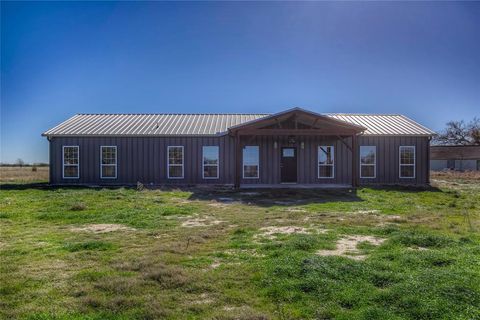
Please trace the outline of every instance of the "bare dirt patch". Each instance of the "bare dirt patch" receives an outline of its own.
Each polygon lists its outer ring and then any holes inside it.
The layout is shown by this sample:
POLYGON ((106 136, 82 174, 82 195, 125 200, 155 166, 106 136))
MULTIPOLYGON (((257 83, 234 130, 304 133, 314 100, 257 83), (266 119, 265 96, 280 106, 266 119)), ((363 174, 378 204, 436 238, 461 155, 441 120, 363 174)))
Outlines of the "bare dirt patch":
POLYGON ((357 247, 358 244, 362 242, 367 242, 373 245, 377 246, 383 243, 386 239, 371 236, 357 235, 345 237, 337 241, 336 245, 336 249, 332 250, 321 250, 317 252, 318 255, 325 256, 344 256, 356 260, 362 260, 366 258, 366 255, 360 255, 360 251, 357 247))
POLYGON ((214 302, 214 300, 206 293, 201 293, 198 299, 192 301, 193 304, 210 304, 214 302))
POLYGON ((210 266, 211 269, 215 269, 221 266, 221 262, 217 260, 215 260, 210 266))
POLYGON ((214 220, 203 218, 193 218, 195 219, 190 219, 185 221, 182 223, 182 227, 190 227, 188 228, 195 227, 206 227, 220 224, 224 222, 225 221, 219 220, 214 220))
POLYGON ((324 233, 329 230, 323 229, 318 229, 312 230, 304 227, 294 226, 268 226, 270 227, 265 227, 258 229, 262 232, 253 238, 258 238, 275 239, 277 234, 309 234, 315 232, 320 233, 324 233))
POLYGON ((136 229, 119 224, 89 224, 91 225, 86 225, 82 227, 72 227, 70 230, 74 232, 84 232, 101 233, 105 233, 117 231, 135 231, 136 229))
POLYGON ((291 212, 299 212, 303 213, 308 211, 306 210, 301 208, 297 208, 293 207, 294 208, 289 208, 285 209, 286 211, 291 212))

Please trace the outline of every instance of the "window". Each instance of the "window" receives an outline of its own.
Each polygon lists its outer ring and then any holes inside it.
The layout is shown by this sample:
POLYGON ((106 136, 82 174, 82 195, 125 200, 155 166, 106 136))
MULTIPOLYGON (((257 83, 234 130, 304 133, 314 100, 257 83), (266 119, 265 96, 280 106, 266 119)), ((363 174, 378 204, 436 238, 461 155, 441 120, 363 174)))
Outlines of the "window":
POLYGON ((318 178, 333 178, 334 176, 334 147, 332 146, 319 146, 318 149, 318 178))
POLYGON ((360 146, 360 177, 363 178, 375 178, 376 176, 376 146, 360 146))
POLYGON ((282 156, 285 157, 295 157, 295 149, 293 148, 283 148, 282 151, 282 156))
POLYGON ((113 179, 117 178, 117 146, 100 146, 100 179, 113 179))
POLYGON ((217 179, 219 176, 219 146, 203 146, 203 173, 203 179, 217 179))
POLYGON ((184 178, 184 146, 168 146, 168 168, 167 173, 169 179, 180 179, 184 178))
POLYGON ((400 178, 415 178, 415 147, 413 146, 400 146, 399 157, 400 158, 399 165, 399 174, 400 178))
POLYGON ((63 146, 63 179, 75 179, 79 178, 79 146, 63 146))
POLYGON ((258 178, 259 176, 259 147, 257 146, 245 146, 243 149, 243 178, 258 178))

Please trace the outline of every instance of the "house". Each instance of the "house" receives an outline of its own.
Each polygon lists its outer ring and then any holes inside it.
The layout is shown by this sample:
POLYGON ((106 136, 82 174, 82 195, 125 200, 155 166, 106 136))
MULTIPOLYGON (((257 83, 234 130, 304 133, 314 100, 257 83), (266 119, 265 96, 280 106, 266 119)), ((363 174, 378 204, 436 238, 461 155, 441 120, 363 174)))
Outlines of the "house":
POLYGON ((57 185, 132 185, 138 182, 155 185, 194 185, 198 184, 231 185, 238 187, 347 187, 370 184, 391 184, 424 185, 429 183, 429 143, 434 132, 402 115, 330 114, 320 114, 299 108, 295 108, 274 114, 78 114, 44 133, 50 144, 50 183, 57 185))
POLYGON ((431 146, 430 151, 431 164, 431 169, 435 171, 448 170, 457 170, 461 171, 470 170, 480 170, 480 146, 469 145, 467 146, 462 145, 452 146, 445 146, 431 146))

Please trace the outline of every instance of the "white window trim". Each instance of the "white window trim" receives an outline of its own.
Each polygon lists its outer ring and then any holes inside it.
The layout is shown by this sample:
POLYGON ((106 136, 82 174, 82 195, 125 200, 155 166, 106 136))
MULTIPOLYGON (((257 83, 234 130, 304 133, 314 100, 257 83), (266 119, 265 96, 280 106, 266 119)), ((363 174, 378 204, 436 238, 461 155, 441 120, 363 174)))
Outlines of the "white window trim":
POLYGON ((260 147, 257 145, 250 145, 248 146, 244 146, 242 149, 242 175, 243 179, 259 179, 260 167, 260 147), (258 147, 258 159, 257 168, 258 166, 257 172, 257 176, 255 177, 245 177, 245 167, 244 154, 243 152, 246 147, 258 147))
POLYGON ((184 151, 184 146, 167 146, 167 178, 170 179, 184 179, 184 156, 185 158, 184 151), (177 164, 170 164, 169 161, 169 150, 172 148, 181 148, 182 150, 182 163, 181 165, 177 164), (169 169, 171 166, 174 167, 182 166, 182 176, 180 177, 170 177, 170 173, 169 169))
POLYGON ((359 170, 360 172, 360 178, 365 179, 375 179, 376 177, 377 154, 377 150, 376 146, 365 146, 361 145, 360 148, 359 158, 360 166, 359 170), (362 164, 361 155, 361 147, 373 147, 375 150, 374 164, 362 164), (362 176, 362 166, 373 166, 374 168, 374 173, 373 177, 366 177, 362 176))
POLYGON ((117 165, 118 158, 117 151, 117 146, 106 145, 102 145, 101 147, 100 145, 100 178, 103 179, 117 179, 117 174, 118 170, 117 165), (114 148, 115 150, 115 163, 114 165, 110 164, 102 164, 102 160, 103 148, 114 148), (113 177, 104 177, 102 167, 105 166, 114 166, 115 168, 115 176, 113 177))
POLYGON ((219 146, 213 145, 210 145, 206 146, 202 146, 202 178, 210 180, 211 179, 219 179, 219 173, 220 155, 219 146), (218 152, 217 153, 217 163, 218 164, 214 165, 208 164, 210 165, 205 165, 204 158, 204 148, 206 147, 216 147, 218 152), (217 167, 217 173, 216 177, 205 177, 205 170, 204 172, 205 166, 212 167, 217 167))
POLYGON ((406 179, 415 179, 416 177, 416 147, 414 146, 399 146, 399 178, 406 179), (401 164, 401 152, 403 148, 413 148, 413 164, 401 164), (402 166, 413 166, 413 176, 411 177, 405 177, 401 175, 401 170, 402 166))
POLYGON ((79 179, 80 169, 80 159, 79 146, 77 145, 69 145, 65 146, 62 146, 62 179, 79 179), (65 165, 65 158, 64 160, 65 152, 65 148, 77 148, 78 163, 75 165, 71 164, 65 165), (77 166, 77 176, 75 177, 65 177, 65 166, 77 166))
POLYGON ((336 158, 335 153, 335 149, 334 145, 322 145, 317 147, 317 178, 320 179, 334 179, 335 177, 335 164, 336 158), (331 164, 323 164, 321 165, 319 162, 319 156, 320 148, 327 148, 325 147, 330 147, 332 151, 333 157, 333 163, 331 164), (320 166, 331 166, 333 168, 332 172, 332 176, 328 177, 321 177, 320 174, 320 166))

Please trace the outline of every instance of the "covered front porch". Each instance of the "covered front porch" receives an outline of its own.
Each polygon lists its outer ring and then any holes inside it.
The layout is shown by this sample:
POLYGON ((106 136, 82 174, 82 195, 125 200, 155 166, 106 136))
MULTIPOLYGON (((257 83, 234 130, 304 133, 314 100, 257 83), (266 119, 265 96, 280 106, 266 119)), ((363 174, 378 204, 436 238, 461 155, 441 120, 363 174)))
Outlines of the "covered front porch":
POLYGON ((231 128, 228 133, 235 139, 235 188, 346 188, 358 186, 357 162, 357 137, 365 128, 300 109, 293 109, 231 128))

